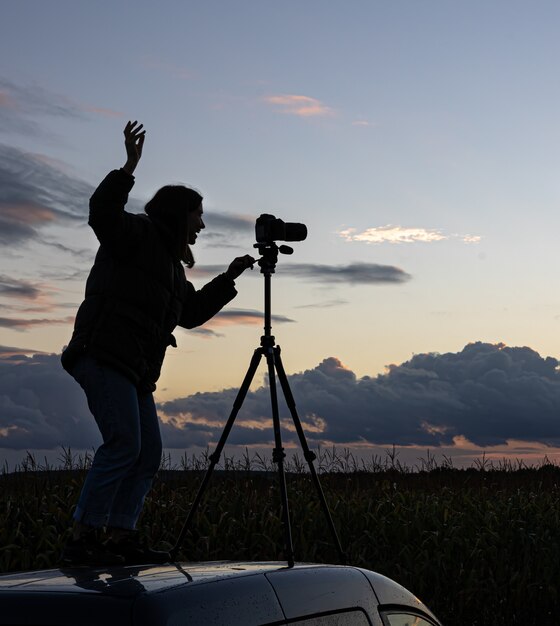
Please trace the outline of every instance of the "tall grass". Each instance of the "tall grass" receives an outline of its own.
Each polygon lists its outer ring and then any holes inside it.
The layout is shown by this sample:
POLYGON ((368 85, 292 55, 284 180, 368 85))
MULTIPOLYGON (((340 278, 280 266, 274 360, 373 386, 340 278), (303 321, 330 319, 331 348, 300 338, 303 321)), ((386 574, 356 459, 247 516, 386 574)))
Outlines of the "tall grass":
MULTIPOLYGON (((558 586, 560 579, 560 468, 545 461, 539 467, 527 467, 521 462, 489 462, 484 458, 468 469, 455 469, 450 458, 438 463, 429 455, 412 468, 401 463, 393 449, 384 458, 357 459, 347 451, 319 450, 316 465, 334 521, 350 564, 373 569, 398 581, 425 601, 447 625, 556 624, 560 622, 558 586)), ((210 483, 194 524, 183 545, 181 557, 187 560, 241 559, 260 560, 284 558, 280 500, 274 465, 268 458, 247 453, 238 459, 226 457, 210 483)), ((54 567, 69 532, 72 511, 91 460, 89 454, 79 458, 64 448, 57 467, 36 461, 29 453, 14 471, 0 474, 0 569, 4 571, 54 567)), ((170 549, 174 544, 209 461, 207 454, 183 457, 176 465, 167 456, 146 501, 140 531, 153 543, 170 549)), ((297 454, 287 461, 287 484, 296 560, 337 563, 338 557, 305 463, 297 454)))

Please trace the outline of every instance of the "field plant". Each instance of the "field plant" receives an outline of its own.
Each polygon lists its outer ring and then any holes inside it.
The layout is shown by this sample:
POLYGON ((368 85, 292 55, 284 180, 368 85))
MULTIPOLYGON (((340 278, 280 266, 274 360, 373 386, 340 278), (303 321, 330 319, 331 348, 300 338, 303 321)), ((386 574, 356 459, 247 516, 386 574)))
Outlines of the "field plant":
MULTIPOLYGON (((319 450, 316 467, 349 564, 373 569, 398 581, 427 603, 447 626, 474 626, 559 623, 560 539, 560 468, 544 460, 539 466, 527 467, 521 462, 489 462, 483 458, 468 469, 456 469, 449 458, 438 463, 429 455, 412 468, 401 464, 393 449, 384 456, 357 460, 349 451, 319 450)), ((188 561, 233 559, 278 560, 284 559, 279 490, 274 464, 268 458, 247 453, 240 459, 225 457, 214 474, 191 531, 183 544, 181 558, 188 561)), ((29 453, 14 470, 0 473, 0 568, 2 572, 55 567, 71 525, 71 517, 91 456, 77 457, 64 448, 58 466, 37 462, 29 453)), ((208 454, 183 458, 175 465, 165 456, 153 489, 146 501, 140 529, 150 542, 167 549, 173 547, 209 462, 208 454)), ((339 562, 305 462, 296 453, 287 463, 287 483, 295 554, 298 561, 339 562)))

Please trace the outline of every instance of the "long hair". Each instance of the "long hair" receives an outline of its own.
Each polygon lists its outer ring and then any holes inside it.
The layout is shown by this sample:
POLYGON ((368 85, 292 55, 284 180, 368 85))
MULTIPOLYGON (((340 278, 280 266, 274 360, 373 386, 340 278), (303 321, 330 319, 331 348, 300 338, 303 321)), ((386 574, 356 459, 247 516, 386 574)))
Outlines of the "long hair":
POLYGON ((199 208, 203 198, 197 191, 182 185, 166 185, 158 190, 153 197, 145 206, 145 213, 153 220, 164 224, 170 232, 170 236, 176 252, 183 262, 190 268, 194 266, 194 257, 188 243, 189 236, 187 214, 199 208))

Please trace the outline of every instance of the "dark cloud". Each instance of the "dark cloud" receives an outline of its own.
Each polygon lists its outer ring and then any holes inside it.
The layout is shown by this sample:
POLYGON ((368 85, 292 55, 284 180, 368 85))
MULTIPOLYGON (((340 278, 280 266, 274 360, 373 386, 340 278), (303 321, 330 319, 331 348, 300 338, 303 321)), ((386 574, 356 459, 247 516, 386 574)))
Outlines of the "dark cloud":
POLYGON ((403 270, 393 266, 357 262, 346 265, 333 266, 316 264, 286 264, 281 266, 278 271, 279 274, 288 275, 314 281, 327 283, 364 284, 403 283, 411 279, 410 275, 403 270))
POLYGON ((80 221, 85 222, 88 211, 88 201, 93 189, 90 185, 72 178, 55 167, 42 158, 9 146, 0 144, 0 245, 10 246, 37 237, 40 228, 56 221, 71 222, 80 221))
POLYGON ((18 331, 24 331, 39 326, 58 324, 68 324, 74 321, 74 316, 69 316, 61 319, 43 318, 28 319, 22 318, 10 318, 0 317, 0 327, 7 328, 18 331))
MULTIPOLYGON (((475 343, 457 353, 416 355, 405 363, 390 366, 385 374, 359 378, 334 357, 326 359, 314 368, 288 377, 309 445, 326 444, 348 445, 366 443, 382 446, 452 447, 457 438, 466 439, 474 445, 485 447, 503 444, 510 440, 534 442, 552 446, 560 446, 560 376, 557 359, 542 357, 531 348, 475 343)), ((18 449, 49 449, 66 446, 85 450, 100 441, 79 386, 62 369, 57 355, 28 355, 28 351, 0 346, 0 447, 18 449)), ((162 403, 159 408, 165 447, 173 449, 207 445, 218 440, 236 399, 238 388, 197 394, 162 403)), ((248 392, 228 440, 231 445, 271 444, 273 437, 270 421, 270 395, 266 386, 248 392)), ((297 442, 291 419, 278 384, 284 442, 297 442)))
POLYGON ((89 412, 83 392, 77 383, 62 369, 59 356, 39 354, 28 356, 12 348, 1 352, 0 361, 0 447, 19 450, 46 449, 56 449, 62 446, 69 446, 76 449, 88 449, 101 443, 95 423, 89 412))
POLYGON ((27 281, 15 279, 4 275, 0 275, 0 296, 13 297, 31 300, 38 298, 41 292, 37 286, 27 281))
MULTIPOLYGON (((316 443, 327 442, 346 444, 361 442, 382 445, 415 445, 434 447, 453 444, 455 437, 463 437, 479 446, 491 446, 506 443, 508 439, 535 441, 550 445, 560 445, 560 378, 557 359, 541 357, 529 348, 509 348, 502 345, 475 343, 467 346, 459 353, 417 355, 399 366, 391 366, 386 374, 359 379, 335 358, 328 358, 315 368, 289 378, 300 416, 309 430, 308 439, 316 443)), ((162 404, 162 412, 176 419, 187 416, 185 426, 179 427, 179 420, 166 428, 172 441, 171 429, 189 431, 191 420, 205 420, 215 440, 219 435, 223 420, 229 414, 235 394, 233 389, 217 393, 202 393, 162 404)), ((270 414, 269 391, 262 388, 249 394, 242 410, 243 420, 266 424, 270 414)), ((265 444, 269 431, 253 431, 265 444)), ((284 407, 283 415, 289 415, 284 407)))
POLYGON ((26 349, 17 347, 13 347, 0 345, 0 359, 11 359, 20 361, 22 356, 31 356, 35 354, 44 354, 44 352, 32 349, 26 349))
MULTIPOLYGON (((285 264, 278 266, 276 271, 278 275, 286 275, 327 284, 340 283, 353 285, 358 284, 380 284, 403 283, 411 279, 411 275, 398 267, 369 263, 351 263, 353 264, 333 266, 317 264, 285 264)), ((224 271, 223 266, 213 265, 201 265, 189 271, 192 275, 207 276, 213 276, 224 271)))

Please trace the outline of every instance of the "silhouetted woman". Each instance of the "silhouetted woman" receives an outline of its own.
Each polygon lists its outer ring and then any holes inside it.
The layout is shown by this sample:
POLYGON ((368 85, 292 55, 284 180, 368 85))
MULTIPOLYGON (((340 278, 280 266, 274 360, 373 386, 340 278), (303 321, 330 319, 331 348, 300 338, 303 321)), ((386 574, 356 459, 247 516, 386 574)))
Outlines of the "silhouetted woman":
POLYGON ((161 459, 162 447, 158 419, 153 397, 167 347, 177 345, 172 333, 177 325, 190 329, 205 323, 237 294, 233 281, 256 261, 249 255, 236 258, 228 269, 198 291, 186 279, 182 262, 191 268, 194 262, 190 247, 204 228, 202 198, 196 191, 177 185, 162 187, 146 205, 144 215, 131 214, 124 210, 134 180, 133 173, 141 157, 146 132, 136 122, 128 122, 124 130, 127 161, 122 169, 110 172, 90 198, 89 223, 101 243, 86 284, 85 298, 77 313, 72 338, 62 355, 62 364, 84 389, 90 409, 101 432, 103 443, 97 450, 84 484, 74 516, 73 534, 62 553, 62 562, 69 564, 108 564, 162 562, 169 560, 169 554, 151 549, 139 541, 136 524, 161 459))

